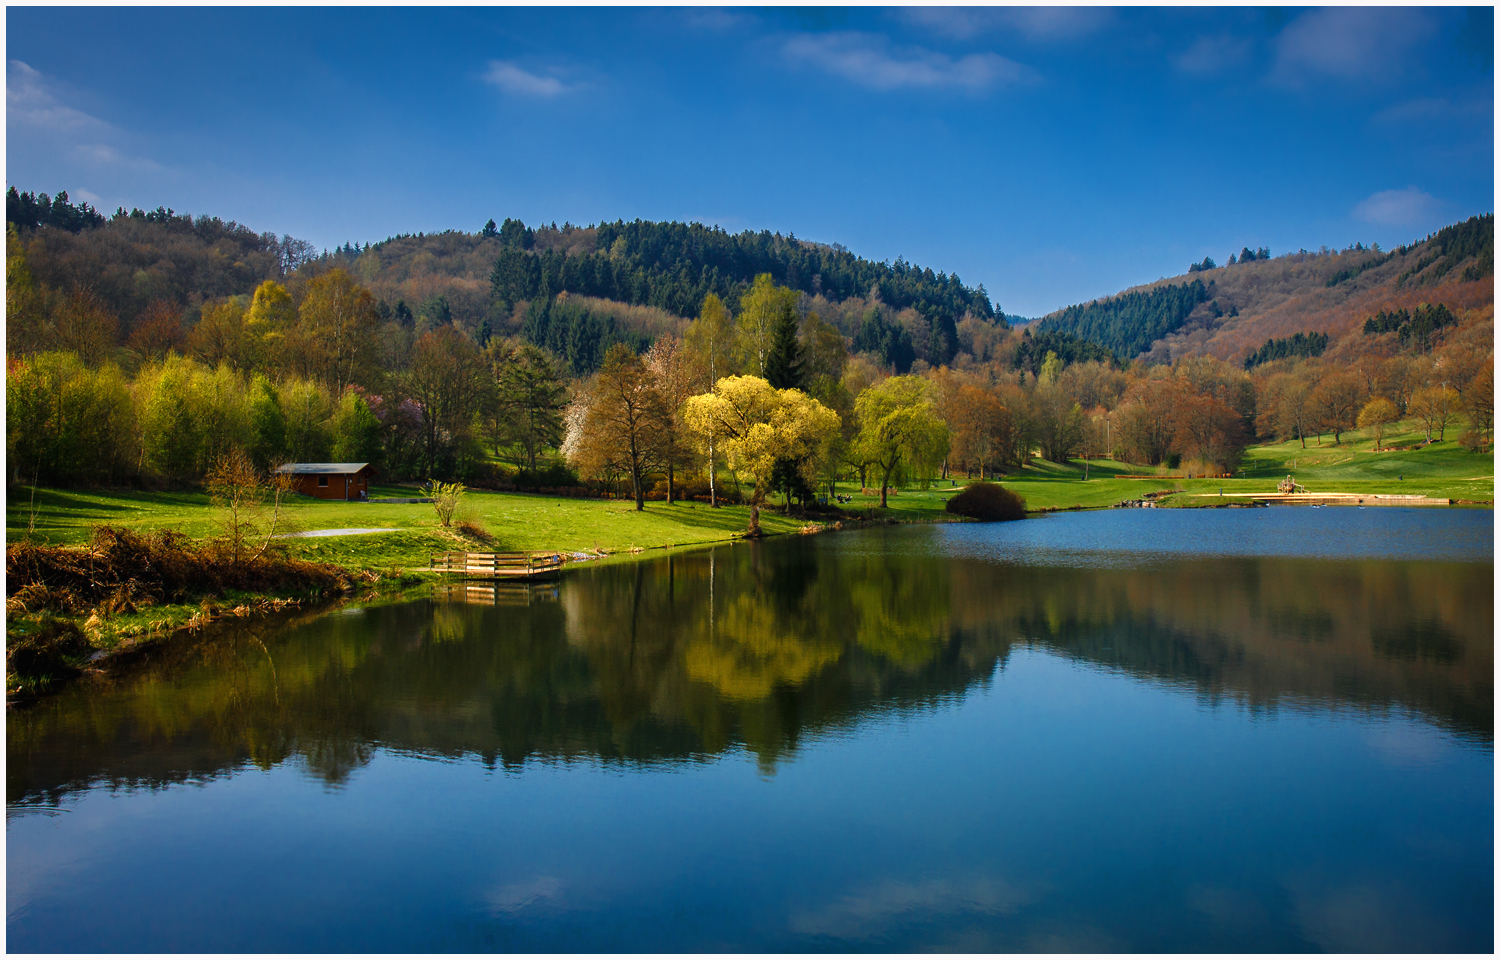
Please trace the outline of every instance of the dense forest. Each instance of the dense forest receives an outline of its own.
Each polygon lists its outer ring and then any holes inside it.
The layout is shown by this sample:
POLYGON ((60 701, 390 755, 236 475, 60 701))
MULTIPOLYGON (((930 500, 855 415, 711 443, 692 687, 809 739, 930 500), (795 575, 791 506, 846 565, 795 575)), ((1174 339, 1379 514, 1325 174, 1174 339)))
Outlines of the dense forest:
POLYGON ((1040 330, 1066 333, 1104 346, 1121 356, 1132 357, 1147 350, 1155 341, 1179 328, 1198 305, 1211 299, 1209 289, 1200 279, 1190 283, 1164 286, 1145 292, 1132 291, 1084 305, 1076 305, 1050 315, 1038 325, 1040 330))
MULTIPOLYGON (((1494 225, 1493 214, 1468 218, 1463 222, 1446 227, 1431 235, 1422 242, 1423 252, 1415 262, 1397 277, 1397 286, 1403 286, 1415 276, 1420 283, 1431 285, 1438 282, 1461 264, 1471 260, 1458 277, 1464 281, 1474 281, 1494 275, 1494 225)), ((1397 255, 1404 256, 1413 251, 1415 245, 1398 248, 1397 255)))
POLYGON ((1300 332, 1289 338, 1270 339, 1258 350, 1245 359, 1244 365, 1247 370, 1272 361, 1292 357, 1312 357, 1321 356, 1328 346, 1328 335, 1319 333, 1306 334, 1300 332))
POLYGON ((1368 334, 1395 333, 1402 348, 1413 347, 1424 354, 1430 352, 1435 340, 1433 336, 1435 332, 1458 323, 1458 318, 1444 305, 1440 303, 1435 305, 1421 304, 1412 312, 1403 308, 1389 311, 1383 310, 1365 321, 1361 332, 1368 334))
POLYGON ((509 303, 564 291, 630 303, 656 306, 682 316, 692 315, 707 294, 713 293, 733 309, 756 275, 768 274, 781 286, 837 302, 857 295, 877 299, 898 310, 913 307, 926 316, 946 316, 955 324, 968 312, 987 319, 1000 319, 983 288, 967 288, 959 278, 917 267, 899 258, 893 263, 875 263, 855 256, 841 247, 819 244, 765 231, 730 234, 720 228, 694 224, 619 221, 582 229, 565 227, 561 243, 544 250, 537 247, 534 232, 508 219, 498 234, 505 246, 491 277, 496 299, 509 303), (583 234, 577 243, 569 242, 574 232, 583 234))

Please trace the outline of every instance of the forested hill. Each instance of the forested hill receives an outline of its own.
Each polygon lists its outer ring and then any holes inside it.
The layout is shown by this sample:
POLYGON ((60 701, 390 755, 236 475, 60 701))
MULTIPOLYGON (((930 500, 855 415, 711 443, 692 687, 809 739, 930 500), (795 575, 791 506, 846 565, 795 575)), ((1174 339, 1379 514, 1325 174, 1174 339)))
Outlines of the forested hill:
POLYGON ((733 233, 699 224, 616 221, 595 226, 543 225, 533 228, 512 219, 497 227, 492 219, 481 231, 404 235, 367 245, 349 244, 318 256, 309 244, 211 217, 180 214, 168 209, 120 211, 108 219, 87 205, 9 188, 6 220, 23 231, 33 269, 59 290, 80 284, 99 294, 128 327, 152 300, 165 300, 183 307, 190 324, 195 306, 214 297, 249 294, 261 280, 284 277, 303 266, 315 272, 343 266, 393 308, 402 301, 413 314, 440 314, 477 333, 488 319, 497 329, 512 322, 517 303, 560 293, 659 309, 677 317, 694 317, 706 294, 715 293, 733 308, 756 275, 768 272, 780 284, 835 303, 857 297, 879 302, 897 312, 910 308, 950 331, 967 315, 1004 324, 983 287, 967 287, 960 278, 905 262, 878 263, 855 256, 841 246, 816 243, 769 231, 733 233))
POLYGON ((1317 334, 1339 337, 1381 311, 1414 310, 1422 304, 1443 305, 1456 312, 1493 304, 1494 252, 1494 217, 1488 214, 1473 217, 1389 252, 1359 243, 1342 250, 1301 251, 1274 257, 1269 250, 1244 248, 1221 266, 1209 258, 1191 265, 1187 273, 1049 314, 1035 325, 1036 330, 1070 334, 1105 345, 1125 359, 1139 356, 1161 362, 1202 353, 1241 363, 1272 339, 1317 334))
POLYGON ((508 220, 498 233, 505 247, 493 272, 493 289, 502 300, 517 301, 563 291, 659 308, 684 316, 693 315, 706 295, 713 292, 732 306, 757 275, 768 273, 781 285, 836 302, 855 296, 875 298, 898 310, 912 306, 928 317, 943 313, 957 322, 967 313, 994 320, 995 313, 984 287, 968 288, 957 277, 914 266, 899 258, 893 263, 877 263, 854 256, 842 247, 814 243, 766 231, 733 233, 700 224, 637 222, 604 223, 592 228, 564 227, 555 243, 539 248, 533 231, 508 220))

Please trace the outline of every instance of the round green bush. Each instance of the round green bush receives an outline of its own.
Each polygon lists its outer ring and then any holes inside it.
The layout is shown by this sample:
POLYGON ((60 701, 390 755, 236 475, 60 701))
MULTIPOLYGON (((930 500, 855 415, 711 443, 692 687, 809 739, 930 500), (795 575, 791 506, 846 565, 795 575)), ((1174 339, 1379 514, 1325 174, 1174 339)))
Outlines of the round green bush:
POLYGON ((1024 519, 1025 515, 1025 503, 1023 498, 998 484, 980 481, 971 483, 947 501, 945 509, 951 513, 982 521, 1003 521, 1024 519))

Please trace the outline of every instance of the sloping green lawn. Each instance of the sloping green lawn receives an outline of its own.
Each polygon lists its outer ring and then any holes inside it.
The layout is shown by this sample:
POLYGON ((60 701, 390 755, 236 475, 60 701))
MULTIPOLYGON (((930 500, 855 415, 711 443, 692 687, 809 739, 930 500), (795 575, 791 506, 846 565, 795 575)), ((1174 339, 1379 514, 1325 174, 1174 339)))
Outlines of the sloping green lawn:
MULTIPOLYGON (((726 540, 743 532, 748 521, 748 507, 711 508, 704 504, 648 502, 645 511, 637 513, 629 501, 567 499, 527 494, 472 491, 464 497, 469 514, 495 538, 487 547, 462 540, 439 526, 432 505, 337 502, 297 497, 288 502, 282 528, 286 532, 354 528, 384 528, 394 532, 285 540, 295 556, 376 570, 425 567, 431 554, 457 549, 592 551, 596 548, 614 552, 726 540)), ((14 542, 26 536, 29 524, 35 539, 54 544, 85 543, 93 526, 103 524, 123 525, 138 529, 177 529, 195 539, 216 533, 208 497, 200 492, 85 491, 37 488, 33 505, 31 488, 12 488, 7 504, 7 541, 14 542)), ((770 534, 792 532, 802 522, 765 512, 762 516, 763 529, 770 534)), ((372 497, 415 495, 411 488, 372 488, 372 497)))

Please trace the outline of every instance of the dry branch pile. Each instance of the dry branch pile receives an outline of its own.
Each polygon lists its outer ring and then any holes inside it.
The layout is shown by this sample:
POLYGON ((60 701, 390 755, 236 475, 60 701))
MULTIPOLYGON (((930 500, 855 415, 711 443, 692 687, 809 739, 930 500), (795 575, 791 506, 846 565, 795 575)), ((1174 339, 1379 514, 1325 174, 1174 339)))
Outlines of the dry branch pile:
POLYGON ((137 605, 180 602, 192 596, 219 596, 226 589, 257 590, 293 590, 327 596, 351 588, 350 574, 338 568, 270 554, 254 558, 239 557, 212 544, 198 545, 173 530, 139 534, 120 527, 98 527, 88 547, 72 548, 20 543, 6 549, 7 613, 24 613, 47 609, 67 614, 100 608, 104 613, 132 612, 137 605))

